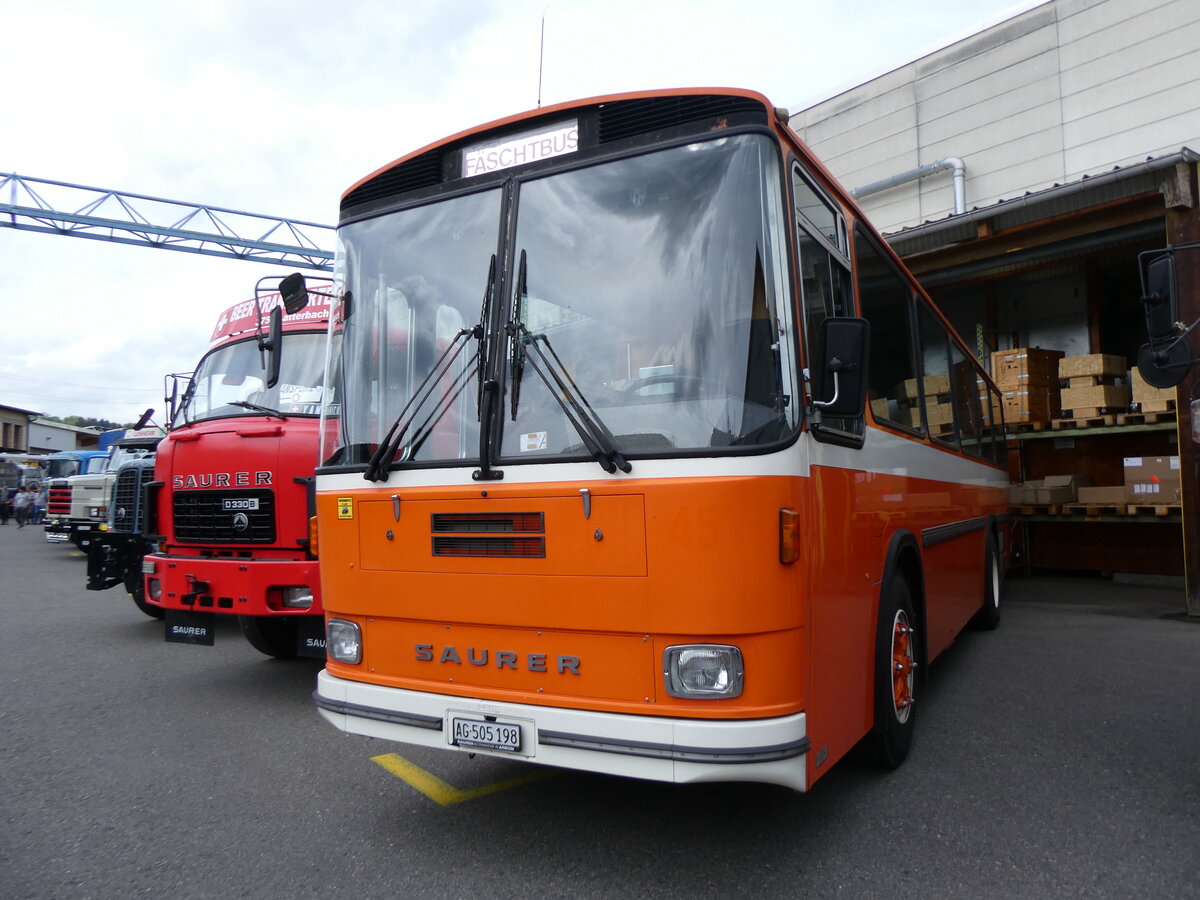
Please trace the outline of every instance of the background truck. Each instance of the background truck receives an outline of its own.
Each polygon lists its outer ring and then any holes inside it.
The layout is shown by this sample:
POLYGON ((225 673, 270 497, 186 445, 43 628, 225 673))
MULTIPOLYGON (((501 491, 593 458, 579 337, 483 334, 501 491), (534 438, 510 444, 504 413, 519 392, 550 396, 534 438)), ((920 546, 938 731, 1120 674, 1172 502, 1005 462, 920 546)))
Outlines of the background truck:
POLYGON ((82 472, 65 478, 51 478, 45 528, 48 542, 64 542, 68 540, 86 552, 95 538, 106 527, 117 469, 125 463, 151 455, 164 433, 161 428, 144 426, 144 422, 139 422, 137 427, 123 431, 121 436, 110 440, 108 449, 80 463, 82 472))
POLYGON ((163 611, 168 642, 213 644, 216 615, 237 615, 246 638, 258 650, 273 657, 324 656, 324 629, 317 560, 309 541, 326 354, 331 351, 325 328, 328 320, 327 298, 313 294, 285 308, 278 292, 236 304, 219 317, 210 348, 179 396, 180 377, 169 376, 170 430, 156 453, 154 480, 146 487, 147 533, 155 548, 143 557, 146 605, 163 611))
POLYGON ((154 452, 140 458, 130 459, 110 470, 112 477, 108 506, 107 520, 93 536, 88 546, 87 589, 104 590, 120 584, 124 586, 139 609, 149 616, 162 619, 163 608, 144 602, 143 557, 155 547, 145 532, 146 510, 144 487, 154 479, 154 452))
POLYGON ((81 549, 85 549, 90 539, 107 513, 107 480, 103 474, 107 471, 112 449, 101 450, 78 450, 57 452, 48 456, 48 499, 45 520, 45 536, 47 541, 53 543, 71 542, 81 549))

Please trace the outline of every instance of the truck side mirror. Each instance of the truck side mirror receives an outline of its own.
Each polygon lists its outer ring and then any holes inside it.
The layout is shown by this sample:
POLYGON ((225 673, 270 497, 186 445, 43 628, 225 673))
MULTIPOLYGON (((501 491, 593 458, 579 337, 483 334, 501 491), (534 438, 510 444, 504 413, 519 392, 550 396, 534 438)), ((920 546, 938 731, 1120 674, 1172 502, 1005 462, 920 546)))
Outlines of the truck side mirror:
POLYGON ((300 273, 295 272, 281 279, 279 286, 279 290, 284 307, 289 315, 297 313, 303 309, 308 303, 308 294, 305 277, 300 273))
POLYGON ((856 418, 863 415, 866 400, 869 324, 866 319, 849 317, 828 317, 822 321, 822 338, 823 358, 819 360, 813 376, 813 405, 823 414, 831 417, 856 418))
POLYGON ((278 383, 280 373, 282 346, 282 309, 277 306, 272 309, 270 316, 269 333, 266 347, 268 355, 267 365, 268 373, 266 384, 267 389, 272 388, 278 383))

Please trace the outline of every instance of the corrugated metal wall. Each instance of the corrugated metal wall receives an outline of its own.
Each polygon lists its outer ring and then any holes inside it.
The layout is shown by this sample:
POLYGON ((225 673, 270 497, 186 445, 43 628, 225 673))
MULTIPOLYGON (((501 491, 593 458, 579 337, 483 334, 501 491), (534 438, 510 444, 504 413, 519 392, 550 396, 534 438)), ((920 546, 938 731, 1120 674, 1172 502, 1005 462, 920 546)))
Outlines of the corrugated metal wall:
MULTIPOLYGON (((791 124, 849 190, 948 156, 965 159, 967 208, 976 208, 1189 146, 1200 151, 1200 3, 1195 0, 1054 0, 794 115, 791 124)), ((886 233, 944 217, 954 211, 950 171, 866 197, 861 202, 876 226, 886 233)))

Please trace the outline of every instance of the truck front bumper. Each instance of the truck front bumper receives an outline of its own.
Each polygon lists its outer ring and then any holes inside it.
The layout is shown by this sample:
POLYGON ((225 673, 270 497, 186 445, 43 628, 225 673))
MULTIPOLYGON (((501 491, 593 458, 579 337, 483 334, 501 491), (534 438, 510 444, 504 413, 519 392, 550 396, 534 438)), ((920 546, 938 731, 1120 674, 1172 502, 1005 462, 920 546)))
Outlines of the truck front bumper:
POLYGON ((319 570, 317 560, 291 560, 236 558, 201 558, 172 556, 154 553, 145 555, 142 562, 146 601, 166 609, 252 616, 312 615, 321 613, 319 570), (311 596, 311 602, 305 602, 305 596, 311 596))

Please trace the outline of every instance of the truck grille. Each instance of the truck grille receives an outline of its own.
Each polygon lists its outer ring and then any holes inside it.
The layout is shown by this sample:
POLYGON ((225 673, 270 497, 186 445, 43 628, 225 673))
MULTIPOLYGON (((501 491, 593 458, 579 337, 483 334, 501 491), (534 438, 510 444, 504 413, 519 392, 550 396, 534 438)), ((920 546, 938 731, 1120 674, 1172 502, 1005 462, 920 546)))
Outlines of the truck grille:
POLYGON ((269 490, 221 491, 176 491, 173 496, 173 507, 175 538, 179 542, 202 543, 262 544, 275 542, 275 527, 274 493, 269 490))
POLYGON ((113 532, 130 533, 143 533, 145 516, 142 506, 142 486, 153 477, 153 468, 138 466, 128 466, 119 471, 114 488, 112 528, 113 532))
POLYGON ((53 486, 49 489, 47 509, 48 514, 54 516, 70 516, 72 491, 69 485, 53 486))

